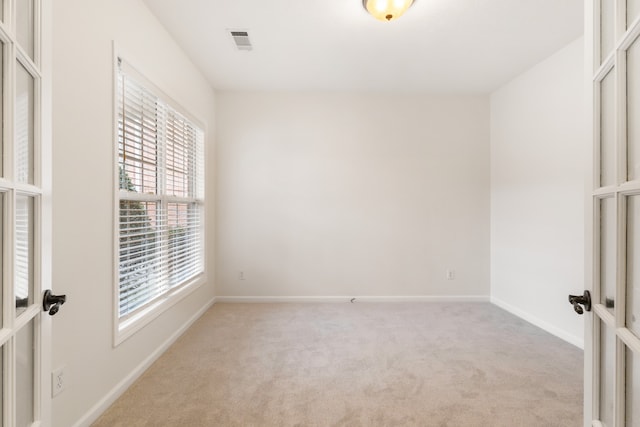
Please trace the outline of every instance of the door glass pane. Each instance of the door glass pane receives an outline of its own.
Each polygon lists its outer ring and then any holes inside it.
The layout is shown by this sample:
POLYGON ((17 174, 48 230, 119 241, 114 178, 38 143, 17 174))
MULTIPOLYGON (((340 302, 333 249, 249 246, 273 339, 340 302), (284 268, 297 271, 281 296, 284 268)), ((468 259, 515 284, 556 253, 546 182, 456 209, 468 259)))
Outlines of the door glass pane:
POLYGON ((615 333, 607 329, 607 327, 604 322, 600 321, 600 396, 599 419, 606 427, 613 427, 614 399, 614 377, 615 333))
POLYGON ((6 380, 4 369, 5 351, 7 351, 7 347, 5 346, 0 349, 0 386, 0 402, 0 427, 4 426, 4 408, 2 403, 4 402, 4 384, 6 380))
POLYGON ((615 115, 614 73, 612 69, 601 82, 600 91, 600 100, 601 104, 600 119, 600 187, 615 184, 615 115))
MULTIPOLYGON (((0 193, 0 243, 4 241, 4 231, 3 227, 5 214, 4 207, 5 207, 6 193, 0 193)), ((4 281, 3 282, 4 274, 3 276, 4 268, 3 262, 4 256, 3 246, 4 245, 0 244, 0 289, 3 289, 4 281)), ((2 314, 4 305, 3 304, 3 299, 2 292, 0 292, 0 327, 2 327, 2 314)), ((2 400, 0 398, 0 414, 1 412, 1 404, 2 400)), ((0 369, 1 371, 1 364, 0 369)))
MULTIPOLYGON (((4 175, 3 174, 3 162, 1 161, 2 157, 4 142, 1 140, 3 139, 2 124, 4 121, 4 115, 2 102, 0 102, 0 176, 4 175)), ((4 79, 3 72, 4 68, 3 64, 4 52, 4 44, 0 42, 0 100, 4 99, 3 98, 3 94, 4 79)), ((0 12, 2 9, 2 5, 0 1, 0 12)))
POLYGON ((640 337, 640 196, 632 196, 627 198, 627 298, 627 328, 631 329, 636 335, 640 337))
POLYGON ((637 19, 640 14, 640 0, 627 0, 627 29, 632 24, 635 19, 637 19))
POLYGON ((17 332, 15 340, 16 354, 16 427, 25 427, 30 426, 34 419, 34 333, 33 320, 17 332))
POLYGON ((600 62, 602 63, 613 50, 615 38, 614 27, 615 22, 614 17, 614 6, 615 0, 601 0, 600 31, 601 31, 600 42, 601 55, 600 62))
MULTIPOLYGON (((626 245, 627 247, 626 286, 627 291, 626 322, 627 327, 640 337, 640 196, 632 196, 627 198, 627 226, 626 245)), ((640 364, 637 368, 640 369, 640 364)))
POLYGON ((605 305, 610 312, 613 312, 615 298, 616 282, 615 242, 616 228, 616 221, 615 198, 607 198, 600 200, 600 288, 601 298, 600 303, 605 305))
POLYGON ((636 118, 640 117, 640 77, 640 43, 640 38, 637 38, 627 52, 627 131, 628 145, 627 147, 628 161, 627 170, 628 180, 640 179, 640 121, 636 118))
POLYGON ((34 203, 32 197, 18 195, 16 198, 16 214, 15 237, 16 241, 15 254, 15 281, 16 315, 21 314, 33 301, 34 290, 33 281, 33 217, 34 203))
POLYGON ((33 103, 34 97, 34 79, 18 61, 17 65, 15 119, 16 171, 16 179, 20 182, 29 183, 33 183, 34 159, 34 107, 33 103))
POLYGON ((625 383, 626 393, 626 426, 635 426, 640 425, 640 357, 627 348, 626 351, 626 379, 625 383))
POLYGON ((34 47, 34 0, 16 0, 16 30, 18 42, 28 55, 29 57, 33 59, 34 47))

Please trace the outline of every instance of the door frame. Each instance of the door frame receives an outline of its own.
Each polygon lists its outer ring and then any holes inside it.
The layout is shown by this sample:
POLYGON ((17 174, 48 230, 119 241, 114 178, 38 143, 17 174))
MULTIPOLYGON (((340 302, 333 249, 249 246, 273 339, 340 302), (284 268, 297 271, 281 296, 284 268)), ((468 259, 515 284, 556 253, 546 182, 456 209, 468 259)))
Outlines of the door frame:
MULTIPOLYGON (((52 88, 53 48, 53 0, 40 0, 40 31, 36 31, 40 44, 41 77, 40 98, 40 154, 39 159, 41 178, 41 187, 42 193, 40 205, 40 273, 41 291, 48 289, 54 290, 52 279, 52 256, 53 226, 52 222, 53 196, 52 180, 53 146, 52 88)), ((40 371, 37 377, 40 383, 39 397, 40 421, 40 427, 52 427, 52 421, 52 343, 52 318, 47 314, 41 311, 40 318, 39 336, 40 344, 39 359, 37 365, 40 371)), ((42 308, 43 291, 36 296, 42 308)))
MULTIPOLYGON (((593 191, 596 144, 595 139, 595 113, 593 71, 596 56, 594 50, 596 37, 595 18, 595 7, 599 0, 584 0, 584 65, 585 123, 586 141, 591 145, 592 149, 587 156, 585 186, 585 289, 594 292, 593 278, 594 272, 593 268, 594 262, 594 238, 595 234, 593 209, 593 191)), ((588 310, 585 314, 584 329, 584 372, 583 427, 592 427, 595 405, 593 405, 594 387, 594 381, 597 377, 593 358, 594 350, 594 327, 595 317, 592 312, 588 310)))

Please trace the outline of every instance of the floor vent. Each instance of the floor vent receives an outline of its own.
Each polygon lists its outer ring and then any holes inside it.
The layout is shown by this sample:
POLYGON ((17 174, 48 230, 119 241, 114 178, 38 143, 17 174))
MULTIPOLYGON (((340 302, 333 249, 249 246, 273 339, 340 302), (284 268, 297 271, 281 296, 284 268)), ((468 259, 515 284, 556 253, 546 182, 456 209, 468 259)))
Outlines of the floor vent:
POLYGON ((230 30, 229 32, 233 40, 235 45, 238 50, 243 50, 248 51, 252 50, 252 46, 249 37, 248 32, 243 30, 230 30))

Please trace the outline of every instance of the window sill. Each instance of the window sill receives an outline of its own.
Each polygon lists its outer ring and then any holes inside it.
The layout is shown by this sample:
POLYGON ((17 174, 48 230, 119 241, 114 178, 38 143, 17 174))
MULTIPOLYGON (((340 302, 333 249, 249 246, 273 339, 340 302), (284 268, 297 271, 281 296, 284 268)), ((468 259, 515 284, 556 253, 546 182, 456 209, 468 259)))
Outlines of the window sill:
POLYGON ((171 291, 164 296, 135 315, 122 321, 116 318, 114 328, 114 341, 113 346, 116 347, 140 330, 160 315, 199 288, 205 281, 205 274, 202 273, 183 285, 171 291))

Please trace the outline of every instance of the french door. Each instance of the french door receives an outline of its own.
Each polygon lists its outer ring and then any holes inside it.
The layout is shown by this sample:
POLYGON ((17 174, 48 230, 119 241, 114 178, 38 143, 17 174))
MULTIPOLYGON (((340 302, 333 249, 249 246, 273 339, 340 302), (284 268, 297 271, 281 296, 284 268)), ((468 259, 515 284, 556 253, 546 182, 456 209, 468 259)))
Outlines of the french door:
POLYGON ((594 172, 592 185, 589 248, 593 255, 591 264, 592 314, 586 317, 585 340, 585 426, 640 426, 640 37, 640 0, 586 0, 585 32, 587 43, 587 65, 590 83, 589 102, 593 107, 594 172))
POLYGON ((3 427, 50 426, 50 321, 47 314, 42 311, 42 291, 50 287, 51 200, 51 130, 49 66, 51 62, 49 44, 51 7, 50 0, 0 0, 0 121, 2 125, 0 147, 0 275, 2 290, 0 297, 0 377, 2 381, 0 392, 0 420, 3 427))

